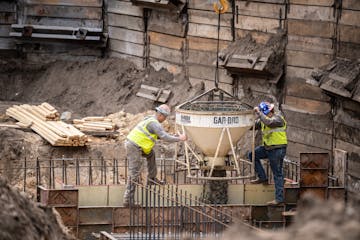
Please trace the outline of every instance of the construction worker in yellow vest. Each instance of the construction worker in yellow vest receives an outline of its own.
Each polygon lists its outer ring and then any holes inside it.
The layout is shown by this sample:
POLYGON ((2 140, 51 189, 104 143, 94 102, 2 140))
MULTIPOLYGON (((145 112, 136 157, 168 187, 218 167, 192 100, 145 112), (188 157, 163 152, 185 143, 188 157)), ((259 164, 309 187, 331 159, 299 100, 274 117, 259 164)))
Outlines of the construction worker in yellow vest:
MULTIPOLYGON (((275 186, 275 199, 267 203, 270 205, 277 205, 284 202, 284 196, 283 191, 284 185, 283 166, 283 162, 286 152, 287 143, 286 126, 286 122, 280 111, 274 111, 274 104, 266 102, 261 102, 254 110, 258 118, 256 122, 257 128, 261 128, 262 134, 262 145, 255 148, 255 170, 258 178, 256 180, 252 180, 251 183, 256 184, 268 184, 268 179, 260 160, 268 158, 273 175, 275 186)), ((252 160, 252 153, 249 153, 249 159, 252 160)))
POLYGON ((141 173, 141 167, 143 162, 142 157, 146 158, 148 170, 148 182, 153 183, 155 182, 160 183, 160 181, 156 179, 157 171, 155 155, 153 148, 158 138, 168 142, 173 142, 184 141, 187 139, 186 135, 171 135, 165 132, 161 124, 170 114, 170 106, 163 104, 155 108, 156 112, 154 116, 145 117, 135 128, 134 127, 128 135, 125 144, 127 153, 128 169, 128 176, 126 189, 124 195, 124 206, 134 205, 134 198, 135 186, 133 182, 137 180, 141 173))

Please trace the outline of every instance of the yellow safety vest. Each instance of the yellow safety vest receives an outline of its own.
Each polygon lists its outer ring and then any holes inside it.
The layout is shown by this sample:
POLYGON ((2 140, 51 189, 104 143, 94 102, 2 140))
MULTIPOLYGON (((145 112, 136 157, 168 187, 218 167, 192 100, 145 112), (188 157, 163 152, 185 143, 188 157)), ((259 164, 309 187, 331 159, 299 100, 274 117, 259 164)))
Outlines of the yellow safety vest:
POLYGON ((262 122, 261 123, 261 127, 263 138, 262 136, 263 145, 267 146, 280 145, 285 145, 287 144, 286 125, 287 125, 285 120, 282 116, 281 118, 282 118, 284 122, 284 126, 275 128, 271 128, 267 126, 262 122))
POLYGON ((149 154, 154 146, 158 136, 155 134, 150 133, 147 128, 148 124, 152 122, 159 122, 153 117, 149 117, 144 119, 144 120, 137 124, 137 126, 128 134, 127 139, 141 147, 143 151, 145 154, 149 154))

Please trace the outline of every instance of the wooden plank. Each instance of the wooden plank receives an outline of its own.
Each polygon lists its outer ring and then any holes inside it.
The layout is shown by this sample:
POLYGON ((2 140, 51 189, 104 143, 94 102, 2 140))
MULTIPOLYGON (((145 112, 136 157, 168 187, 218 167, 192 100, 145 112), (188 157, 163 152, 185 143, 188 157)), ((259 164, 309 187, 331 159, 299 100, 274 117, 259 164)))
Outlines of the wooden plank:
POLYGON ((285 9, 285 5, 275 4, 262 3, 245 1, 241 1, 237 0, 236 2, 236 6, 238 10, 238 14, 246 16, 265 17, 263 18, 285 19, 285 15, 286 13, 285 9))
POLYGON ((328 54, 324 54, 307 52, 300 51, 288 50, 287 53, 287 61, 288 65, 295 66, 313 68, 319 67, 327 64, 330 63, 333 58, 333 56, 328 54))
POLYGON ((0 25, 0 37, 9 37, 10 29, 11 29, 10 25, 0 25))
POLYGON ((181 65, 183 65, 183 55, 181 51, 167 48, 155 45, 150 44, 150 57, 151 57, 174 63, 181 65))
POLYGON ((291 4, 290 10, 287 16, 288 16, 289 19, 302 19, 320 21, 326 21, 335 22, 335 14, 333 13, 334 9, 331 7, 315 6, 297 5, 293 4, 292 6, 291 4))
POLYGON ((360 1, 356 0, 342 0, 342 8, 344 9, 359 10, 360 10, 360 1))
POLYGON ((296 109, 300 112, 307 112, 312 114, 316 114, 323 115, 328 113, 332 110, 330 104, 325 102, 296 97, 290 96, 285 96, 285 104, 296 109))
MULTIPOLYGON (((214 12, 213 3, 213 1, 204 1, 194 0, 190 0, 188 4, 189 4, 188 8, 190 9, 205 10, 214 12)), ((227 13, 231 13, 232 11, 231 4, 229 4, 229 9, 228 7, 227 13)))
MULTIPOLYGON (((189 80, 190 84, 194 87, 195 85, 203 83, 205 88, 205 91, 212 89, 216 86, 215 85, 214 81, 206 80, 207 79, 196 78, 190 77, 189 80)), ((225 91, 231 94, 232 94, 233 88, 234 87, 230 84, 220 82, 218 87, 225 91)))
POLYGON ((360 27, 360 11, 346 10, 342 10, 342 12, 340 20, 340 24, 347 25, 356 26, 360 27))
POLYGON ((359 44, 360 42, 360 27, 355 26, 343 25, 340 24, 339 27, 340 34, 339 39, 340 41, 345 42, 349 42, 359 44))
POLYGON ((130 43, 131 42, 122 41, 114 39, 109 39, 109 49, 110 49, 117 52, 126 54, 140 57, 144 57, 144 45, 140 44, 130 43))
POLYGON ((16 2, 14 1, 2 1, 0 4, 0 12, 4 12, 15 13, 16 11, 16 2))
POLYGON ((144 21, 142 18, 131 16, 108 13, 108 25, 110 26, 126 28, 128 29, 140 31, 144 31, 144 21))
POLYGON ((300 159, 300 153, 331 153, 331 151, 326 149, 321 148, 296 142, 293 141, 288 139, 288 143, 286 152, 286 156, 290 156, 290 158, 299 161, 300 159))
POLYGON ((356 60, 360 54, 360 44, 344 42, 340 42, 338 52, 337 51, 338 57, 346 58, 356 60))
MULTIPOLYGON (((210 80, 215 80, 215 71, 216 69, 214 65, 214 67, 210 67, 192 64, 188 67, 189 71, 189 75, 190 77, 203 79, 210 80)), ((224 69, 219 69, 219 82, 230 84, 234 83, 233 82, 233 78, 226 73, 228 72, 224 69)))
MULTIPOLYGON (((189 23, 188 36, 202 37, 205 38, 217 39, 218 38, 217 28, 216 26, 208 25, 201 24, 189 23)), ((220 37, 219 37, 221 40, 225 40, 232 41, 233 37, 232 36, 231 28, 229 27, 221 27, 220 30, 220 37)))
POLYGON ((140 7, 132 5, 133 4, 129 1, 109 0, 108 1, 108 3, 107 12, 133 16, 143 17, 143 9, 140 7))
POLYGON ((268 33, 276 33, 278 28, 284 28, 284 21, 279 22, 279 20, 273 19, 264 18, 248 16, 240 16, 239 15, 238 20, 235 24, 235 28, 237 28, 247 30, 254 30, 268 33))
POLYGON ((248 30, 239 29, 235 29, 236 33, 236 40, 238 39, 245 38, 247 35, 251 35, 252 39, 256 41, 256 43, 261 44, 266 44, 273 35, 274 37, 274 34, 270 33, 260 32, 248 30))
POLYGON ((110 50, 109 56, 111 57, 123 59, 127 60, 133 63, 139 69, 144 69, 144 59, 139 57, 129 55, 117 52, 111 51, 110 50))
MULTIPOLYGON (((50 39, 60 39, 67 40, 86 41, 100 41, 101 37, 99 36, 86 36, 83 40, 82 38, 78 38, 74 35, 58 34, 52 34, 36 33, 32 33, 31 38, 50 39)), ((22 33, 18 32, 10 32, 10 36, 17 37, 21 37, 23 36, 22 33)))
POLYGON ((309 99, 327 102, 330 102, 331 98, 327 95, 318 87, 307 84, 306 83, 304 79, 292 78, 287 80, 285 84, 286 95, 291 96, 309 99))
POLYGON ((308 37, 293 35, 288 35, 288 43, 286 47, 286 49, 291 50, 308 52, 321 53, 330 54, 334 54, 333 40, 331 39, 327 39, 315 37, 308 37))
POLYGON ((51 0, 25 0, 26 5, 27 4, 34 5, 38 4, 51 5, 55 5, 60 6, 58 5, 67 6, 73 6, 92 7, 102 7, 103 1, 101 0, 55 0, 57 1, 51 0))
POLYGON ((57 18, 41 17, 37 17, 27 16, 25 24, 29 24, 36 25, 55 26, 76 27, 80 27, 99 28, 103 28, 103 20, 85 19, 62 18, 57 18))
POLYGON ((338 186, 339 186, 343 187, 345 184, 345 173, 347 158, 347 152, 343 150, 334 148, 333 169, 333 175, 337 177, 338 179, 338 186))
POLYGON ((109 26, 108 28, 109 34, 109 38, 111 38, 124 41, 141 44, 144 44, 144 33, 142 32, 132 30, 116 27, 109 26))
POLYGON ((313 70, 313 68, 308 68, 292 66, 287 65, 286 68, 286 77, 287 79, 296 78, 301 78, 306 79, 310 77, 313 70))
POLYGON ((306 145, 315 147, 332 151, 332 135, 320 133, 292 126, 288 126, 287 131, 287 137, 290 141, 303 144, 306 145))
POLYGON ((160 33, 152 32, 151 31, 147 33, 150 38, 150 42, 151 44, 160 46, 168 48, 173 49, 179 50, 184 49, 185 43, 185 38, 178 37, 170 35, 160 33))
MULTIPOLYGON (((216 12, 211 12, 199 10, 188 10, 189 18, 189 22, 201 24, 213 25, 218 26, 218 16, 216 12)), ((221 14, 220 25, 229 27, 231 26, 232 18, 232 14, 228 13, 224 13, 226 14, 221 14)))
MULTIPOLYGON (((217 50, 217 40, 213 39, 204 38, 188 36, 187 38, 188 44, 188 48, 194 50, 209 51, 216 52, 217 50)), ((231 42, 227 41, 221 41, 220 39, 219 44, 220 51, 226 48, 231 42)))
POLYGON ((360 160, 360 146, 356 145, 343 141, 339 139, 335 139, 335 148, 344 150, 345 151, 348 153, 348 160, 351 160, 358 161, 359 158, 360 160))
POLYGON ((71 18, 82 19, 94 19, 98 20, 102 19, 102 9, 100 8, 84 7, 80 7, 58 6, 36 5, 30 5, 26 7, 26 13, 28 16, 51 17, 71 18))
POLYGON ((170 12, 165 12, 152 10, 151 14, 148 20, 148 30, 156 32, 158 32, 181 37, 185 37, 186 33, 186 29, 187 23, 182 20, 182 18, 180 18, 178 14, 174 14, 170 12))
POLYGON ((289 0, 289 3, 292 4, 306 5, 317 6, 326 6, 331 7, 334 3, 334 1, 332 0, 289 0))
POLYGON ((188 54, 187 63, 194 64, 209 66, 213 66, 212 67, 216 65, 216 53, 214 52, 207 51, 189 50, 188 54))
POLYGON ((338 139, 355 145, 360 146, 360 129, 354 127, 339 123, 335 123, 334 131, 335 131, 334 135, 336 139, 338 139))
POLYGON ((331 135, 333 131, 332 126, 331 114, 326 114, 322 115, 299 112, 292 108, 287 106, 286 104, 282 104, 282 110, 284 113, 288 126, 292 126, 302 128, 313 131, 321 133, 329 134, 331 135))
POLYGON ((16 23, 16 18, 15 13, 7 12, 0 12, 0 24, 11 24, 16 23))
POLYGON ((292 19, 288 19, 288 34, 290 35, 294 35, 309 36, 327 38, 331 38, 335 36, 335 23, 331 22, 317 21, 312 21, 307 19, 305 20, 292 19))

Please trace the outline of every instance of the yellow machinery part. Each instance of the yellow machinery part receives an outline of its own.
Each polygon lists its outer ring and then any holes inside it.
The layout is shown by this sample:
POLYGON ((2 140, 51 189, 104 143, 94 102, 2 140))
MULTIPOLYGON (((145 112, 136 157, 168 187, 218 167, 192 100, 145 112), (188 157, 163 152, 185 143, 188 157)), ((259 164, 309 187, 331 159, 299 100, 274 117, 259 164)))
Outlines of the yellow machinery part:
POLYGON ((213 7, 215 12, 219 14, 223 14, 224 13, 228 10, 229 6, 229 4, 227 0, 218 0, 220 1, 220 5, 219 7, 218 3, 213 3, 213 7))

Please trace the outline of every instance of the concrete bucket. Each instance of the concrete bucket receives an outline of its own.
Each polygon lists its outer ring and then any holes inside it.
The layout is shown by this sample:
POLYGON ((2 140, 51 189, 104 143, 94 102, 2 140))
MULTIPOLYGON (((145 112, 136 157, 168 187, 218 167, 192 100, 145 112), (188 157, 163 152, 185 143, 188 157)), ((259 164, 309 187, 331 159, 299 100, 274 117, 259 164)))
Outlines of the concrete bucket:
MULTIPOLYGON (((189 150, 195 157, 198 160, 199 166, 206 166, 210 171, 209 177, 213 170, 225 165, 225 160, 229 153, 233 155, 233 163, 231 164, 238 173, 240 173, 237 163, 238 159, 235 152, 235 148, 236 144, 240 139, 254 124, 254 115, 251 107, 238 101, 190 101, 181 105, 176 108, 176 122, 187 135, 192 143, 196 145, 197 149, 201 151, 201 154, 197 154, 195 150, 191 148, 189 144, 185 144, 186 150, 189 150)), ((187 166, 191 161, 187 159, 187 166)))

